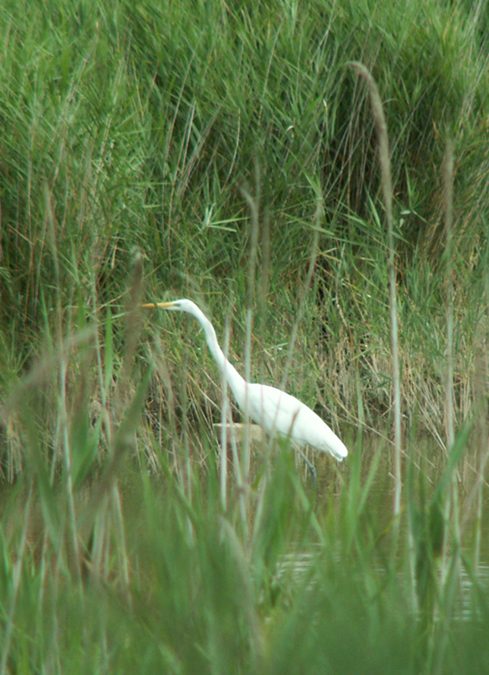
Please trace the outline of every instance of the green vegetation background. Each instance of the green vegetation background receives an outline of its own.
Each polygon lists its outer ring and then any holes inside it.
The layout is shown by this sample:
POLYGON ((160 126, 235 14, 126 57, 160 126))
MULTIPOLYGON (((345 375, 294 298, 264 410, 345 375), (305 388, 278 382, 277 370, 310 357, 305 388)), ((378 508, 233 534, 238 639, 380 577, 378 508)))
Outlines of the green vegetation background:
POLYGON ((1 531, 1 672, 359 672, 391 672, 489 672, 487 657, 479 646, 488 627, 487 591, 477 580, 487 436, 489 137, 488 3, 432 0, 384 4, 367 0, 114 2, 104 0, 4 2, 0 8, 0 289, 1 454, 4 514, 1 531), (227 509, 223 507, 213 422, 220 421, 220 381, 189 317, 142 317, 135 309, 138 302, 183 297, 198 301, 214 322, 237 366, 251 378, 281 384, 319 410, 353 449, 346 468, 325 464, 326 484, 317 494, 296 470, 288 452, 229 471, 227 509), (380 511, 370 488, 390 470, 391 380, 386 237, 374 125, 365 87, 347 64, 362 61, 375 77, 384 102, 392 150, 406 476, 401 529, 380 511), (445 442, 447 268, 453 280, 455 329, 454 398, 458 436, 452 449, 445 442), (448 140, 454 143, 454 257, 447 262, 441 164, 448 140), (461 573, 474 580, 469 619, 460 620, 461 573), (473 554, 462 554, 461 541, 474 541, 473 554), (464 483, 460 505, 453 480, 464 483), (434 479, 430 462, 439 447, 434 479), (286 566, 294 550, 300 561, 286 566))

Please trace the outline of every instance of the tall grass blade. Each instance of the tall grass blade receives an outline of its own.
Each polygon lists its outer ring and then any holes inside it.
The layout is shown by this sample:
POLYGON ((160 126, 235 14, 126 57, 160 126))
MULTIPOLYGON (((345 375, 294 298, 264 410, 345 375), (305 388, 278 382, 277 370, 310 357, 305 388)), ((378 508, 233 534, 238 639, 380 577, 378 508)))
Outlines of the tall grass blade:
POLYGON ((399 516, 401 511, 402 476, 401 458, 402 448, 401 423, 401 392, 397 297, 396 266, 396 250, 394 240, 394 229, 392 203, 392 185, 390 156, 387 125, 385 118, 381 97, 376 83, 370 72, 363 64, 356 62, 351 64, 354 70, 366 81, 370 97, 373 116, 377 132, 379 162, 381 171, 381 183, 387 228, 388 267, 389 285, 389 306, 392 358, 392 392, 394 412, 394 482, 395 480, 393 510, 395 518, 399 516))

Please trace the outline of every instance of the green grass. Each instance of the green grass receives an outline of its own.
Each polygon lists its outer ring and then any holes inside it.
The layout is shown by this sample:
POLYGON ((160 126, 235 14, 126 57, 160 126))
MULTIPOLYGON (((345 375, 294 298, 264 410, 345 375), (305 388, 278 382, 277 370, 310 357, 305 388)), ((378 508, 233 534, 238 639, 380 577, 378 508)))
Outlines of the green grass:
POLYGON ((488 627, 487 534, 488 268, 488 14, 485 3, 414 1, 407 6, 362 2, 142 2, 93 0, 18 3, 7 0, 0 9, 0 204, 0 384, 1 390, 0 673, 137 673, 489 672, 486 644, 488 627), (322 414, 352 450, 344 466, 316 456, 319 478, 316 490, 286 447, 230 447, 225 506, 216 422, 221 422, 222 383, 191 317, 139 313, 139 302, 182 297, 194 298, 211 317, 232 361, 250 378, 284 386, 322 414), (387 227, 374 121, 366 87, 348 64, 363 62, 377 82, 388 127, 391 161, 403 443, 401 515, 393 518, 392 393, 387 227), (453 143, 453 202, 448 197, 442 157, 453 143), (447 248, 446 214, 453 205, 453 223, 447 248))

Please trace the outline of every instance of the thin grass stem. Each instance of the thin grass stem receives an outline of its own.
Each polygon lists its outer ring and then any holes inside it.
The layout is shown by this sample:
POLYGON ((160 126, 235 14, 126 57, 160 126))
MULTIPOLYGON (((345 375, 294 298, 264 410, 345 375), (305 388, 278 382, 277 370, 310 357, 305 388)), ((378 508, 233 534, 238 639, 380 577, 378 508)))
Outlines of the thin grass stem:
POLYGON ((373 116, 377 132, 379 161, 381 172, 381 183, 387 227, 388 268, 389 286, 389 307, 392 357, 391 361, 392 373, 392 392, 394 415, 394 483, 395 481, 393 512, 395 517, 399 517, 401 510, 402 474, 401 458, 402 452, 400 360, 398 327, 397 291, 396 274, 396 250, 394 238, 394 229, 392 203, 393 192, 392 187, 391 166, 387 125, 382 102, 376 82, 367 68, 362 63, 354 62, 352 66, 357 73, 366 80, 371 102, 373 116))

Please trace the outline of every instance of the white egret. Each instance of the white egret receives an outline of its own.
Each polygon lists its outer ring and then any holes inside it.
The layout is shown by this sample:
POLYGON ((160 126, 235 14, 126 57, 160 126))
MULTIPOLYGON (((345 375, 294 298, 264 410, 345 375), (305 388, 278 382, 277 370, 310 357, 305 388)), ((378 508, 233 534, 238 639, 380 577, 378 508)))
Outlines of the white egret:
POLYGON ((330 454, 340 462, 349 454, 346 446, 322 419, 311 409, 296 398, 272 386, 247 382, 227 359, 219 345, 213 325, 195 303, 187 299, 180 299, 171 302, 145 303, 142 308, 173 310, 187 312, 198 320, 204 332, 209 349, 231 390, 239 408, 255 422, 264 428, 267 433, 286 437, 300 446, 309 445, 317 450, 330 454))

